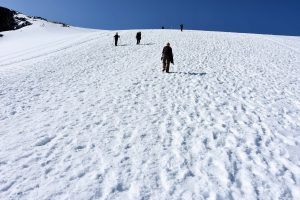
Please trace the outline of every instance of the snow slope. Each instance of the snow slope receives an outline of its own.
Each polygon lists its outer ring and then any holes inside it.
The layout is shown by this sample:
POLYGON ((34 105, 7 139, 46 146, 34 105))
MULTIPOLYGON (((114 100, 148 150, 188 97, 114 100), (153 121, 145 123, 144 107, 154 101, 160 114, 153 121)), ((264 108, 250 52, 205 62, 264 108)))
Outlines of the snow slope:
POLYGON ((5 32, 0 45, 0 199, 145 199, 300 199, 300 37, 292 37, 195 31, 155 30, 143 30, 142 46, 135 45, 135 30, 118 32, 121 36, 121 46, 113 47, 113 32, 63 27, 38 20, 33 25, 17 31, 5 32), (171 67, 172 74, 162 74, 160 61, 161 51, 166 42, 170 42, 175 56, 175 65, 171 67))

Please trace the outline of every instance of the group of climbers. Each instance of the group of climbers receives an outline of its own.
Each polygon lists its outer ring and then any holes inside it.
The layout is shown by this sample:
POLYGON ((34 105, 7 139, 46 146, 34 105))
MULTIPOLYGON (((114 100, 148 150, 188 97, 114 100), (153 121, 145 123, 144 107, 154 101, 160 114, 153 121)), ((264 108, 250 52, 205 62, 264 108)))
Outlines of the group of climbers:
MULTIPOLYGON (((163 64, 163 72, 169 73, 170 63, 174 64, 173 54, 172 49, 169 42, 168 42, 164 48, 163 48, 161 60, 163 64)), ((137 44, 138 45, 139 45, 142 38, 142 36, 141 32, 137 32, 136 36, 137 44)), ((117 32, 114 37, 115 45, 116 46, 118 46, 118 41, 120 37, 120 36, 117 32)), ((181 24, 180 27, 181 33, 183 30, 183 24, 181 24)))

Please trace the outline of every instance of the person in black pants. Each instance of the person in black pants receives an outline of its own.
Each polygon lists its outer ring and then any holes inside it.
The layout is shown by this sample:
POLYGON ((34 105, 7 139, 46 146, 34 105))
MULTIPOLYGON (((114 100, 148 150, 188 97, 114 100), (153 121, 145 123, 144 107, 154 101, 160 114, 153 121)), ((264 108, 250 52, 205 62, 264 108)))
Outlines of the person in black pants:
POLYGON ((183 30, 183 24, 180 25, 181 33, 183 30))
POLYGON ((115 46, 119 45, 118 44, 118 40, 120 37, 117 32, 114 37, 115 41, 115 46))
POLYGON ((170 63, 174 64, 172 49, 170 46, 170 43, 166 43, 168 44, 163 48, 162 56, 161 59, 163 63, 163 70, 161 71, 165 72, 165 70, 168 74, 169 72, 170 63))
POLYGON ((139 32, 136 34, 137 44, 138 45, 139 45, 141 40, 141 32, 139 32))

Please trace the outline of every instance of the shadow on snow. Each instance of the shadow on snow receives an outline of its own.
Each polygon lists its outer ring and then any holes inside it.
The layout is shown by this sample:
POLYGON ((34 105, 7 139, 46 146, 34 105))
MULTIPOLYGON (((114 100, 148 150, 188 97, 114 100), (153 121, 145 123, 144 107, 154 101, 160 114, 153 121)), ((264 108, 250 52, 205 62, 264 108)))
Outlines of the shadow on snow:
MULTIPOLYGON (((155 43, 146 43, 142 44, 138 44, 141 45, 148 46, 155 45, 155 43)), ((125 44, 119 44, 116 46, 131 46, 133 45, 125 44)))
POLYGON ((201 73, 189 72, 188 72, 171 72, 169 73, 176 74, 180 74, 194 76, 204 76, 208 74, 204 72, 201 73))
POLYGON ((155 45, 155 43, 147 43, 143 44, 139 44, 141 45, 145 45, 150 46, 151 45, 155 45))

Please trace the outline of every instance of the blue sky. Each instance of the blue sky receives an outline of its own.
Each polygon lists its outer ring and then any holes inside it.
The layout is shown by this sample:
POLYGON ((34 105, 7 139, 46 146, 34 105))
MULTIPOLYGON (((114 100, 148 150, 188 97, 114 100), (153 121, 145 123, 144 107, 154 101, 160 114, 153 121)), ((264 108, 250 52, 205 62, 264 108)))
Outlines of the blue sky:
POLYGON ((1 0, 0 5, 6 7, 25 13, 25 14, 38 16, 57 21, 64 22, 71 25, 91 28, 108 29, 130 29, 159 28, 163 26, 170 28, 178 28, 179 24, 183 23, 187 29, 193 29, 221 31, 271 34, 292 35, 300 35, 300 0, 199 0, 88 0, 86 1, 80 0, 1 0))

